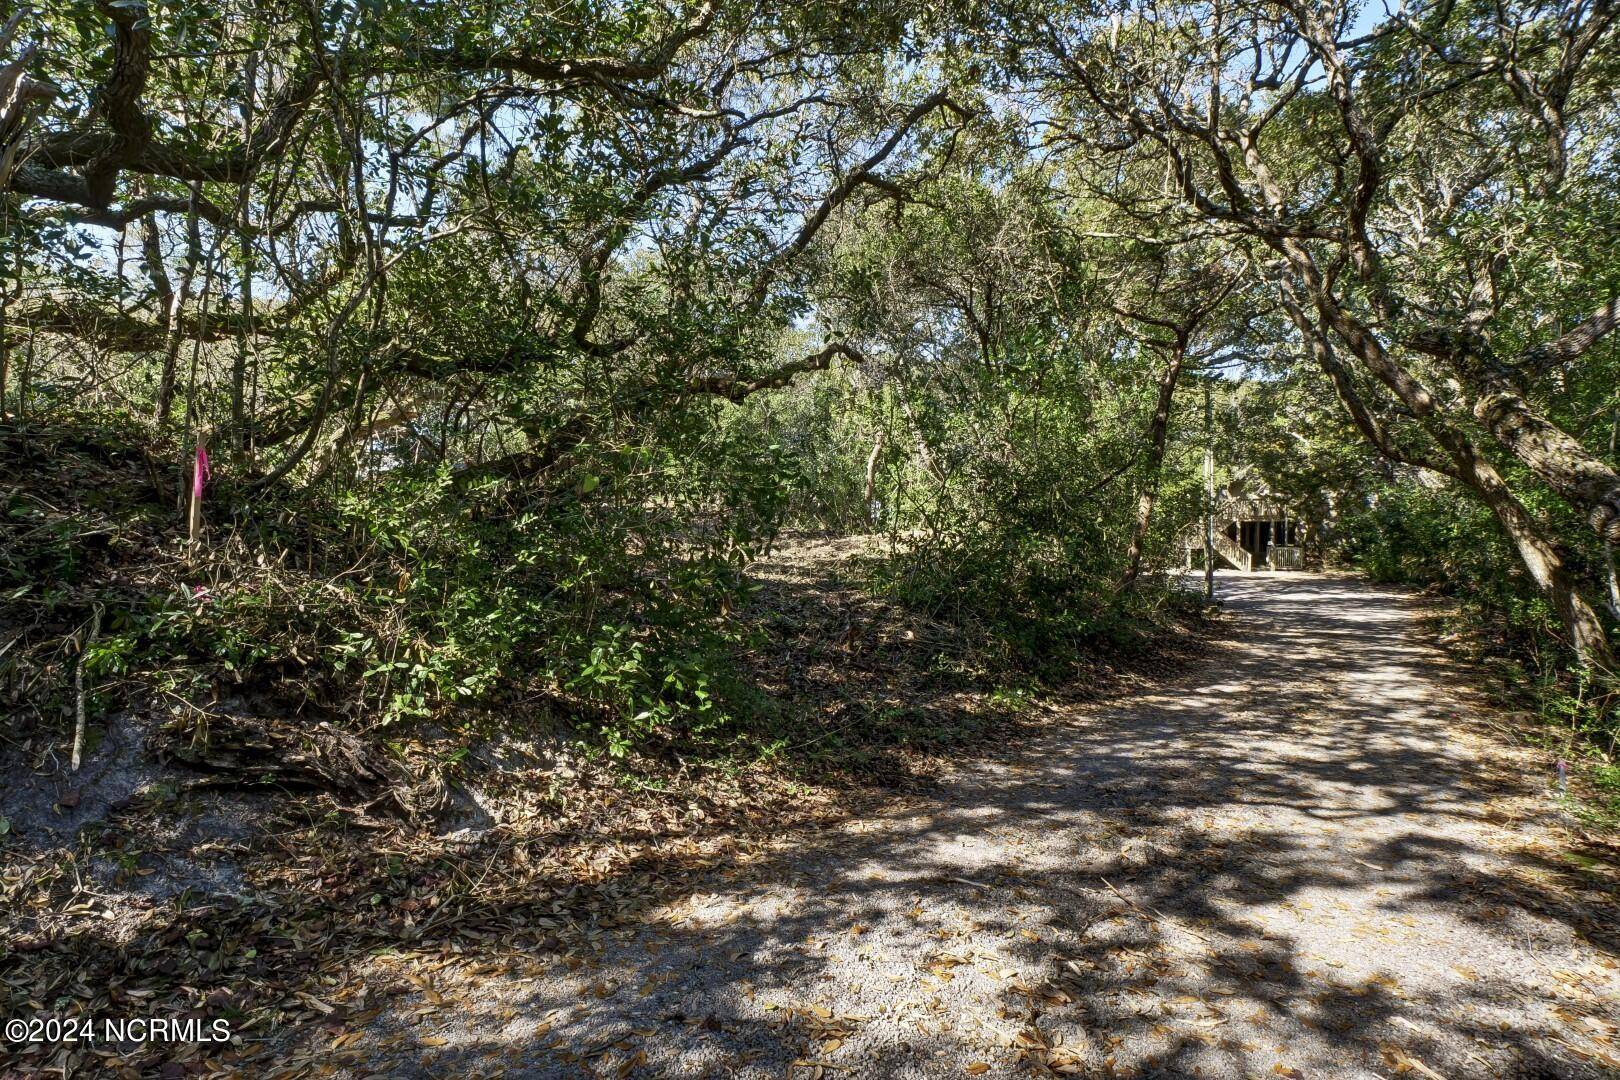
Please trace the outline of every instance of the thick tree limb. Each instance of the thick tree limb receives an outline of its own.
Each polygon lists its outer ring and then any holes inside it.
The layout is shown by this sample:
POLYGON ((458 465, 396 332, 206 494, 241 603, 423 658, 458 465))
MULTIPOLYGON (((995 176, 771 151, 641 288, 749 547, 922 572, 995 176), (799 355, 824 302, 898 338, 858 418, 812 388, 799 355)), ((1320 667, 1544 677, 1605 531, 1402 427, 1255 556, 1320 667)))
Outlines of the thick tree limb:
POLYGON ((761 306, 780 267, 806 249, 834 211, 887 160, 916 125, 934 110, 944 107, 960 115, 966 115, 966 110, 952 101, 946 92, 938 90, 913 106, 884 142, 870 155, 828 191, 791 240, 779 250, 756 280, 749 299, 749 307, 756 309, 761 306))
POLYGON ((785 364, 761 376, 747 378, 734 375, 707 376, 694 378, 688 381, 681 391, 683 395, 708 394, 723 397, 733 402, 739 402, 752 394, 765 390, 786 387, 797 376, 808 372, 827 369, 835 357, 842 356, 856 363, 864 363, 864 356, 844 342, 832 342, 821 349, 802 358, 785 364))
POLYGON ((1515 366, 1528 376, 1536 376, 1562 364, 1575 360, 1620 324, 1620 296, 1616 296, 1598 308, 1588 319, 1555 340, 1527 349, 1518 359, 1515 366))
POLYGON ((1461 478, 1453 465, 1401 447, 1373 414, 1357 389, 1349 371, 1337 357, 1325 328, 1306 315, 1291 285, 1285 281, 1277 281, 1277 287, 1282 305, 1310 351, 1319 368, 1328 376, 1343 407, 1362 436, 1384 457, 1400 463, 1427 469, 1457 479, 1461 478))
MULTIPOLYGON (((1408 346, 1446 359, 1474 392, 1471 412, 1493 437, 1547 484, 1587 515, 1592 528, 1609 543, 1620 542, 1620 473, 1533 406, 1519 385, 1519 371, 1501 362, 1479 334, 1431 331, 1413 336, 1408 346)), ((1575 330, 1542 348, 1552 355, 1578 356, 1612 328, 1616 319, 1616 301, 1611 301, 1575 330)))
POLYGON ((645 55, 628 61, 607 57, 543 57, 516 48, 487 51, 464 49, 423 50, 403 55, 335 54, 304 64, 293 73, 251 134, 236 146, 217 151, 178 140, 153 138, 152 124, 141 106, 151 60, 150 19, 146 6, 99 0, 98 8, 114 27, 113 69, 97 93, 86 123, 73 130, 49 134, 27 145, 18 156, 28 162, 9 178, 8 188, 26 195, 103 211, 109 208, 120 172, 128 171, 189 182, 244 183, 265 160, 280 152, 298 119, 315 99, 327 72, 344 81, 364 80, 381 74, 434 71, 512 71, 551 85, 600 85, 620 81, 644 81, 660 78, 687 44, 707 31, 716 17, 713 3, 705 3, 696 15, 645 55))
MULTIPOLYGON (((618 409, 638 413, 658 402, 705 395, 740 402, 752 394, 789 385, 797 375, 828 368, 835 357, 841 356, 861 364, 865 357, 845 342, 832 342, 820 349, 758 376, 720 375, 694 377, 681 384, 649 383, 618 397, 618 409)), ((550 430, 537 445, 466 468, 457 474, 457 485, 466 486, 483 481, 531 479, 544 475, 596 432, 604 417, 596 411, 580 411, 550 430)))
POLYGON ((1170 416, 1176 388, 1187 356, 1185 335, 1178 335, 1177 344, 1171 349, 1164 375, 1159 383, 1154 413, 1148 430, 1147 466, 1148 472, 1139 496, 1136 516, 1126 554, 1126 567, 1115 589, 1124 593, 1132 588, 1140 574, 1148 536, 1159 491, 1168 434, 1170 416))

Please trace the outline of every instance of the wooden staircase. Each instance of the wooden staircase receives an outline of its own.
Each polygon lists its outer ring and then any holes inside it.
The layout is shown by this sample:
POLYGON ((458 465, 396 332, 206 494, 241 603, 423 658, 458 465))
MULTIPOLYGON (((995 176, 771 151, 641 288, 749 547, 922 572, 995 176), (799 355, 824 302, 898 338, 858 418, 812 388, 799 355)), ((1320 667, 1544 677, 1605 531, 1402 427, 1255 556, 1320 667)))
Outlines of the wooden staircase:
MULTIPOLYGON (((1241 524, 1246 521, 1264 522, 1295 517, 1286 505, 1268 494, 1247 497, 1227 496, 1216 504, 1210 516, 1214 528, 1213 547, 1216 558, 1245 573, 1255 570, 1256 557, 1226 532, 1231 527, 1235 535, 1241 535, 1241 524)), ((1303 569, 1304 553, 1300 546, 1277 543, 1278 536, 1274 534, 1267 548, 1268 556, 1262 567, 1270 570, 1303 569)), ((1179 534, 1187 568, 1193 568, 1195 554, 1204 551, 1206 520, 1201 516, 1185 523, 1179 534)))
MULTIPOLYGON (((1251 553, 1222 532, 1216 531, 1213 539, 1216 556, 1233 567, 1246 572, 1253 571, 1253 557, 1251 553)), ((1183 545, 1187 555, 1187 565, 1191 568, 1193 552, 1201 552, 1203 548, 1203 521, 1196 521, 1188 524, 1182 531, 1183 545)))
POLYGON ((1252 554, 1222 533, 1217 532, 1214 537, 1214 549, 1217 554, 1234 567, 1245 572, 1252 571, 1252 554))

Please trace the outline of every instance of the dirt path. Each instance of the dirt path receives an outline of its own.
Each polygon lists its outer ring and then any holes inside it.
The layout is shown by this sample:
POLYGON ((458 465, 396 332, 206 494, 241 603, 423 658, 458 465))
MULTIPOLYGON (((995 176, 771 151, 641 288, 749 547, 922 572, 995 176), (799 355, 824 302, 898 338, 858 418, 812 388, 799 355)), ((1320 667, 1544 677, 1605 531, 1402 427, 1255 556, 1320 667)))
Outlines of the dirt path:
POLYGON ((445 972, 430 992, 396 998, 365 1036, 376 1067, 392 1075, 679 1076, 959 1076, 1039 1073, 1109 1076, 1574 1077, 1603 1075, 1620 1011, 1620 972, 1610 952, 1583 939, 1593 913, 1577 895, 1538 888, 1524 808, 1549 808, 1544 776, 1503 787, 1500 754, 1462 730, 1453 678, 1414 631, 1410 600, 1345 578, 1252 575, 1223 579, 1233 645, 1214 662, 1150 693, 1054 720, 1049 732, 1003 759, 968 767, 927 798, 793 847, 781 860, 705 881, 693 896, 602 942, 600 951, 529 968, 471 963, 461 980, 445 972))

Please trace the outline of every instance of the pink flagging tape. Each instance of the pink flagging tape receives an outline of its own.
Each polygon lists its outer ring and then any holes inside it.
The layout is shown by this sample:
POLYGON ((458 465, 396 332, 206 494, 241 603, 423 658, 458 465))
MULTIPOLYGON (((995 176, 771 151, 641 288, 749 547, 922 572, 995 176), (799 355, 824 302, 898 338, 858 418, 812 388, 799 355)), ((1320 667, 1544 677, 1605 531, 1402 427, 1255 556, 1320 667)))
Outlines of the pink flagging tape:
POLYGON ((193 483, 193 498, 198 500, 202 498, 205 485, 211 477, 211 471, 208 454, 204 445, 200 441, 196 448, 193 483))

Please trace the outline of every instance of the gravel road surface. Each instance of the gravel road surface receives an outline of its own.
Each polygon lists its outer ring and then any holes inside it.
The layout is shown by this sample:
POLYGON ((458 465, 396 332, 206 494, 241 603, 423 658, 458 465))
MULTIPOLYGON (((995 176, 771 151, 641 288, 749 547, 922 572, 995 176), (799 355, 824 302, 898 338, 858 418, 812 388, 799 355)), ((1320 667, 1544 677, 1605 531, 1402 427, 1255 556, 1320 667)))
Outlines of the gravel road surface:
POLYGON ((935 1077, 1025 1075, 1264 1077, 1577 1077, 1613 1075, 1620 969, 1594 920, 1592 895, 1550 885, 1542 822, 1557 812, 1546 776, 1467 722, 1473 699, 1416 627, 1414 600, 1344 576, 1223 575, 1228 645, 1184 675, 1105 704, 1052 713, 1049 728, 878 816, 852 821, 739 871, 717 873, 670 905, 569 959, 443 975, 428 991, 398 996, 363 1035, 375 1070, 390 1075, 935 1077))

